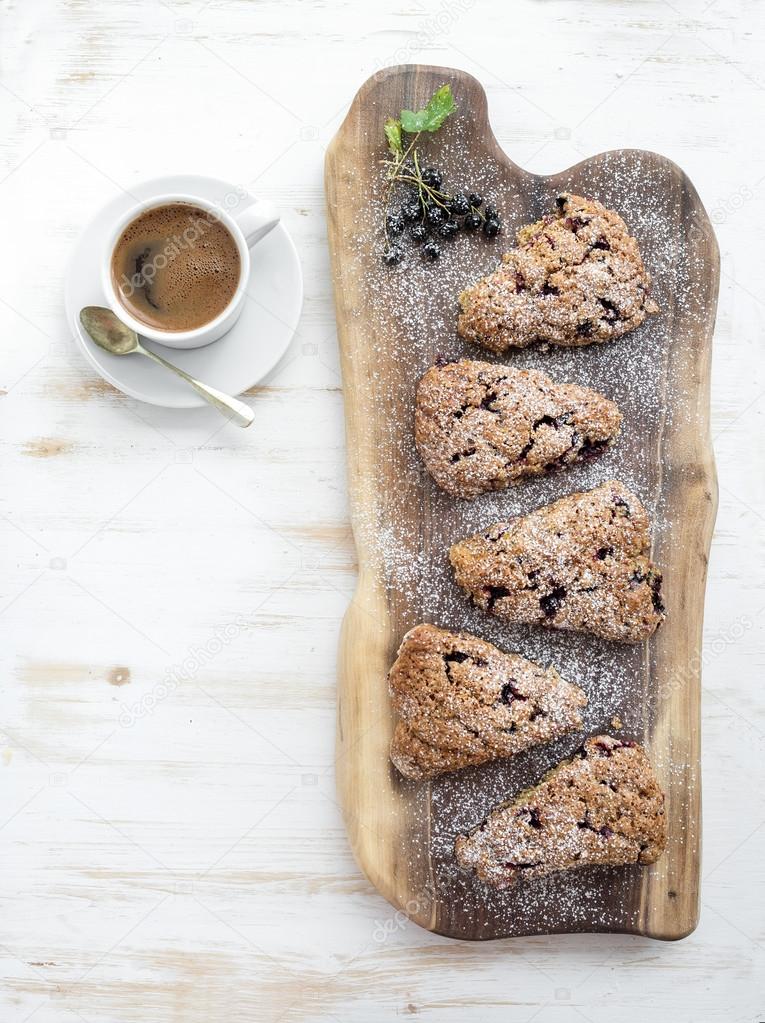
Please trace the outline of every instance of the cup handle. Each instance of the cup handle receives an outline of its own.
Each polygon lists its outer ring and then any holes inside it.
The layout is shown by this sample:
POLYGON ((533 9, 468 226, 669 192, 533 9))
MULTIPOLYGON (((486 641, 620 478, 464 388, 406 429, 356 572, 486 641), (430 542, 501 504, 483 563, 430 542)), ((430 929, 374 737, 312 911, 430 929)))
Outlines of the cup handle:
POLYGON ((265 200, 257 200, 236 215, 232 214, 234 220, 244 235, 247 246, 251 248, 278 224, 280 218, 274 206, 265 200))

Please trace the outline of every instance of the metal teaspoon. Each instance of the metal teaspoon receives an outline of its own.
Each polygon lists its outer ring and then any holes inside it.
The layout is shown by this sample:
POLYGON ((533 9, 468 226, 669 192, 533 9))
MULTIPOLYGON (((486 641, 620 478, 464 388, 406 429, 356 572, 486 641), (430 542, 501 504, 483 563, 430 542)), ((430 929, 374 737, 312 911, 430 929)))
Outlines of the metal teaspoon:
POLYGON ((104 307, 89 306, 83 308, 80 313, 80 320, 85 329, 96 344, 107 352, 116 355, 141 354, 172 371, 187 382, 207 401, 229 417, 239 426, 245 428, 250 426, 254 420, 254 414, 249 406, 237 399, 199 381, 154 352, 143 347, 139 341, 136 332, 122 323, 111 310, 104 307))

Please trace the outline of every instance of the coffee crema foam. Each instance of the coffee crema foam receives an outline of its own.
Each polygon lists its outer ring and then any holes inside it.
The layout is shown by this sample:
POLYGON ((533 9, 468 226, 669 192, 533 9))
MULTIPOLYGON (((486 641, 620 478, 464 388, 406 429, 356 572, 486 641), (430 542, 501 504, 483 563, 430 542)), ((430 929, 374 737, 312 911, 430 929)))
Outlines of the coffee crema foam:
POLYGON ((176 202, 144 211, 124 229, 114 248, 111 263, 112 283, 125 308, 134 318, 155 329, 167 331, 187 331, 206 325, 226 308, 235 294, 241 274, 241 260, 236 242, 229 230, 211 212, 189 203, 176 202))

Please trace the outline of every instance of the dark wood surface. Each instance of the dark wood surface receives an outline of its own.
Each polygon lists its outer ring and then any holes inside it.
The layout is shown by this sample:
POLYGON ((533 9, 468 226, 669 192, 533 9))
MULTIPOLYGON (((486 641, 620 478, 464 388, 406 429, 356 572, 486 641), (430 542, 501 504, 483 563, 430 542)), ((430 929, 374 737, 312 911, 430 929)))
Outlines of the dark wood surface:
POLYGON ((349 838, 360 866, 384 897, 424 927, 457 938, 484 939, 514 935, 580 931, 624 931, 665 939, 681 938, 694 928, 698 917, 700 850, 700 649, 707 559, 716 506, 716 483, 709 433, 709 372, 719 273, 717 244, 696 190, 678 167, 657 154, 637 150, 601 154, 551 177, 532 175, 510 162, 491 133, 484 91, 474 78, 453 69, 413 65, 385 69, 363 84, 326 155, 326 187, 330 243, 345 399, 351 514, 359 560, 359 584, 345 619, 339 650, 337 776, 349 838), (458 289, 493 267, 520 227, 550 210, 556 193, 565 189, 600 200, 620 212, 638 237, 662 313, 628 337, 608 345, 544 352, 509 352, 504 360, 597 387, 620 403, 625 417, 620 443, 601 463, 466 504, 439 492, 418 466, 411 433, 414 387, 435 356, 489 358, 455 336, 458 289), (646 743, 666 792, 670 842, 662 859, 651 868, 587 869, 496 894, 455 870, 451 850, 455 832, 478 822, 492 804, 518 791, 580 743, 581 735, 509 761, 456 773, 425 786, 402 781, 387 761, 392 724, 385 675, 406 630, 421 621, 469 630, 510 650, 555 663, 562 675, 585 686, 592 702, 586 731, 616 731, 646 743), (668 620, 650 642, 629 647, 538 630, 508 629, 465 603, 453 584, 446 557, 449 544, 480 526, 614 476, 636 489, 654 519, 654 558, 664 570, 668 620), (506 222, 502 239, 459 238, 440 263, 427 268, 418 257, 391 271, 380 265, 385 117, 404 108, 418 109, 443 82, 451 83, 459 111, 426 146, 428 157, 444 169, 446 183, 476 185, 495 198, 506 222))

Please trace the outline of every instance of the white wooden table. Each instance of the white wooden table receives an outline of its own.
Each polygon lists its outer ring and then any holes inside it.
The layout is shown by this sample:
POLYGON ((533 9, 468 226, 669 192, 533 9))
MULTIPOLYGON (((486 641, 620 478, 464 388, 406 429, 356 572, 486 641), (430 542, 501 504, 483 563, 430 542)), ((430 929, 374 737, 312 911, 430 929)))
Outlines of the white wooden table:
POLYGON ((1 1023, 178 1023, 420 1019, 438 1021, 643 1021, 751 1023, 765 1018, 763 990, 763 553, 763 321, 765 6, 743 0, 575 0, 379 0, 374 4, 312 0, 27 2, 2 8, 0 191, 4 239, 0 248, 2 529, 0 759, 1 1023), (335 651, 339 623, 354 585, 354 556, 346 511, 342 409, 323 209, 322 155, 357 86, 379 66, 413 60, 461 66, 485 83, 496 133, 513 160, 548 173, 603 149, 630 146, 660 150, 688 170, 717 225, 723 257, 723 282, 714 357, 713 419, 721 498, 708 590, 704 678, 704 874, 702 924, 675 946, 614 936, 575 936, 468 945, 429 935, 394 914, 358 873, 346 845, 333 782, 335 651), (306 299, 302 324, 282 368, 251 396, 257 420, 247 433, 222 423, 213 410, 173 413, 127 399, 97 378, 74 348, 63 316, 61 282, 73 240, 93 209, 136 180, 178 169, 227 177, 277 202, 304 261, 306 299))

